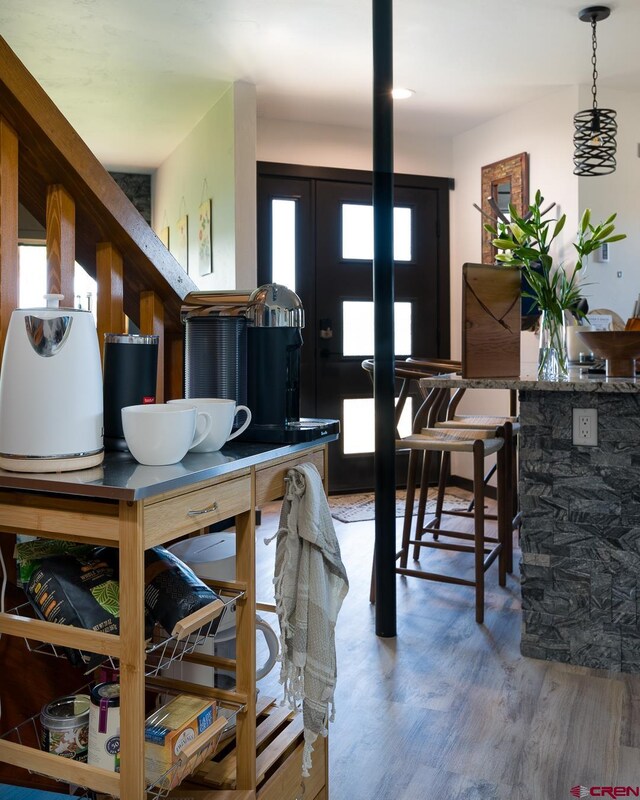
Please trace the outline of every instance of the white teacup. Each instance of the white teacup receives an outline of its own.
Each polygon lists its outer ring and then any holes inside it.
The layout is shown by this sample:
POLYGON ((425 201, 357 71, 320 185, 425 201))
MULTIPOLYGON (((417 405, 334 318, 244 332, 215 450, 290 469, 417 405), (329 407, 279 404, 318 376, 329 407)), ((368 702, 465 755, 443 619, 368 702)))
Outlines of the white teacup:
POLYGON ((193 405, 146 404, 123 407, 121 412, 124 436, 130 451, 137 461, 148 466, 157 466, 173 464, 182 461, 188 450, 198 445, 209 435, 212 425, 212 420, 209 414, 204 411, 200 411, 193 405))
POLYGON ((226 442, 235 438, 245 431, 251 421, 251 411, 244 405, 237 405, 233 399, 205 398, 191 398, 185 399, 170 400, 168 404, 195 406, 198 411, 205 412, 211 417, 212 422, 209 434, 198 444, 191 448, 194 453, 214 452, 220 450, 226 442), (239 429, 231 433, 235 418, 239 411, 245 411, 246 419, 239 429))

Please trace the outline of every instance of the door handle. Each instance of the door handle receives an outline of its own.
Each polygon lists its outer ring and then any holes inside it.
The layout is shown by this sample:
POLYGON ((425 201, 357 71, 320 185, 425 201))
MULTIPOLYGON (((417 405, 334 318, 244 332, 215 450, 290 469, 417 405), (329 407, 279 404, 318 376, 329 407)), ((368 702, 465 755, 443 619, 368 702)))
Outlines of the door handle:
POLYGON ((333 338, 332 322, 330 318, 323 318, 319 320, 319 335, 321 339, 329 339, 333 338))

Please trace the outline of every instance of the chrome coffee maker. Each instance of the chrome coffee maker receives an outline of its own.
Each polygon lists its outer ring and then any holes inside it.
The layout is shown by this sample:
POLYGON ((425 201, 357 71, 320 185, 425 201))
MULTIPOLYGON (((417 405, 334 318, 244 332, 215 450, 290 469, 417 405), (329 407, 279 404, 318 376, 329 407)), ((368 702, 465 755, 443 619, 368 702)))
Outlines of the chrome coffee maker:
POLYGON ((304 312, 300 299, 295 292, 280 284, 272 283, 261 286, 250 295, 245 314, 247 322, 247 404, 252 411, 252 422, 244 437, 249 440, 260 441, 286 441, 285 432, 287 426, 300 422, 300 367, 301 347, 303 342, 301 330, 304 326, 304 312))
POLYGON ((252 413, 251 425, 235 440, 281 443, 293 443, 318 439, 339 431, 338 421, 300 418, 301 349, 303 342, 301 330, 304 326, 304 311, 299 297, 295 292, 280 284, 268 283, 251 292, 235 292, 192 293, 187 300, 189 310, 185 312, 185 398, 218 397, 232 399, 238 404, 248 406, 252 413))
POLYGON ((245 312, 247 323, 247 404, 252 412, 252 422, 241 438, 247 441, 292 443, 317 439, 340 430, 337 420, 300 419, 300 372, 302 337, 301 330, 304 326, 304 310, 297 294, 283 285, 271 283, 259 287, 250 295, 245 312))

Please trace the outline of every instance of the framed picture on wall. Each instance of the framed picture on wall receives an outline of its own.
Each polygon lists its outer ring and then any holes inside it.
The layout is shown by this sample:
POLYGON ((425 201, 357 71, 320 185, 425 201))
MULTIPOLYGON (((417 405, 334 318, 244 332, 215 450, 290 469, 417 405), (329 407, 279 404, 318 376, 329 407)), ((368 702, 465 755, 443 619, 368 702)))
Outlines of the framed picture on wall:
POLYGON ((160 230, 158 235, 160 240, 165 247, 169 250, 170 248, 170 229, 168 225, 160 230))
POLYGON ((484 227, 484 221, 489 220, 495 228, 497 221, 497 210, 508 216, 509 203, 514 206, 518 214, 524 216, 529 206, 529 160, 528 153, 524 152, 481 167, 481 190, 483 218, 481 225, 482 247, 482 264, 494 264, 496 251, 492 244, 492 236, 484 227))
POLYGON ((199 206, 198 241, 199 265, 199 275, 203 276, 213 272, 212 248, 212 201, 210 197, 199 206))
POLYGON ((172 242, 172 254, 185 271, 188 272, 188 215, 185 214, 177 220, 175 242, 172 242))

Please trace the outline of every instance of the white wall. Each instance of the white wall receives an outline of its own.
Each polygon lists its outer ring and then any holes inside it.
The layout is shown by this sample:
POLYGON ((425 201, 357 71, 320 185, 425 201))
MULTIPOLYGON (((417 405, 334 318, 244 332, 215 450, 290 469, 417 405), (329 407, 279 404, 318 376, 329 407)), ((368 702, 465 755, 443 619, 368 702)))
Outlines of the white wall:
POLYGON ((255 86, 240 82, 229 86, 228 90, 152 176, 152 226, 156 233, 169 224, 170 230, 170 247, 175 240, 177 220, 186 212, 189 219, 189 248, 188 271, 191 278, 202 289, 254 288, 256 284, 256 195, 255 171, 256 151, 256 111, 255 86), (201 201, 212 198, 212 226, 213 274, 199 276, 198 253, 198 211, 201 201))
MULTIPOLYGON (((591 207, 593 223, 602 221, 615 211, 619 213, 615 223, 617 233, 626 233, 628 238, 610 246, 609 261, 603 264, 592 256, 589 261, 585 282, 594 284, 585 291, 591 308, 606 308, 614 310, 625 320, 631 315, 634 302, 640 292, 640 260, 638 253, 640 242, 640 161, 638 149, 640 138, 640 93, 607 89, 600 92, 599 105, 615 109, 617 113, 618 130, 617 139, 617 170, 609 175, 586 177, 579 178, 579 200, 581 210, 591 207), (619 278, 617 272, 623 272, 619 278)), ((585 86, 580 92, 580 109, 590 108, 592 103, 590 88, 585 86)))
POLYGON ((236 288, 248 289, 257 287, 257 189, 256 171, 257 149, 256 90, 255 85, 244 82, 235 82, 234 87, 234 136, 235 206, 236 288))
MULTIPOLYGON (((257 144, 258 160, 280 163, 302 164, 312 166, 372 170, 372 130, 259 118, 257 144)), ((442 177, 450 177, 452 173, 452 145, 449 139, 431 139, 421 136, 396 133, 394 137, 394 166, 395 172, 442 177)))
POLYGON ((570 244, 578 225, 578 178, 572 174, 573 166, 573 115, 577 109, 578 96, 576 87, 568 87, 542 99, 525 105, 455 138, 453 144, 455 191, 452 195, 451 287, 452 357, 459 357, 461 344, 461 285, 462 265, 466 262, 479 263, 481 259, 481 215, 472 205, 481 203, 481 167, 521 152, 529 152, 530 172, 530 198, 540 189, 547 202, 556 201, 560 213, 567 213, 568 217, 556 255, 569 261, 575 261, 570 244))
MULTIPOLYGON (((572 175, 573 133, 573 115, 577 109, 578 87, 568 87, 542 99, 525 105, 455 138, 453 144, 455 190, 451 197, 451 330, 452 358, 461 357, 461 327, 462 265, 466 262, 481 263, 481 215, 472 205, 481 203, 481 167, 521 152, 529 152, 530 172, 530 198, 539 188, 547 201, 558 203, 560 213, 567 212, 568 220, 555 256, 573 261, 570 243, 578 224, 578 178, 572 175)), ((507 414, 509 409, 509 392, 475 390, 466 394, 460 407, 460 413, 507 414)), ((533 334, 523 334, 521 357, 523 362, 535 358, 537 344, 533 334)), ((454 456, 452 467, 454 473, 470 477, 468 466, 463 458, 454 456)))

